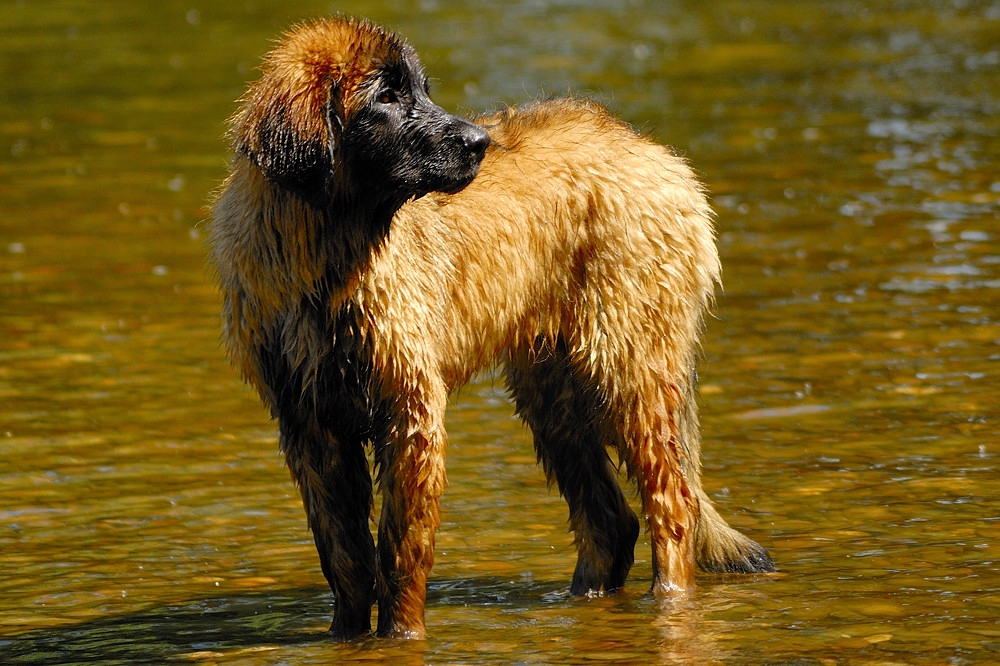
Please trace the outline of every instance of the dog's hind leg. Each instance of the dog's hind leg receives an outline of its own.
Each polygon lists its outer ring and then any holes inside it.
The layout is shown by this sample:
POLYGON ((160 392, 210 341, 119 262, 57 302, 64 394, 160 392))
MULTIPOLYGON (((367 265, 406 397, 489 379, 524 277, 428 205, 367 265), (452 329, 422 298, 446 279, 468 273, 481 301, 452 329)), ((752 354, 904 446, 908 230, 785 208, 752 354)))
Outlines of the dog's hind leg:
POLYGON ((571 368, 564 345, 560 342, 555 345, 539 345, 535 350, 522 350, 512 355, 506 369, 506 379, 518 412, 532 430, 537 455, 550 482, 554 481, 569 505, 571 528, 575 534, 578 559, 571 585, 571 593, 575 595, 614 591, 622 587, 634 560, 634 547, 639 531, 639 522, 623 495, 598 425, 601 416, 593 393, 585 391, 571 368))
POLYGON ((281 445, 290 471, 299 488, 324 574, 335 596, 335 608, 330 633, 337 638, 348 639, 369 633, 375 580, 375 546, 368 524, 372 503, 372 482, 367 460, 360 441, 341 441, 328 431, 317 426, 296 428, 286 419, 281 424, 281 445))
POLYGON ((647 521, 652 547, 654 574, 652 589, 654 596, 666 597, 690 592, 694 590, 696 527, 700 509, 698 496, 687 482, 684 469, 687 452, 675 416, 681 392, 669 387, 660 395, 656 392, 636 400, 636 404, 621 409, 632 413, 620 415, 620 422, 632 424, 623 431, 623 456, 632 476, 636 481, 647 521))

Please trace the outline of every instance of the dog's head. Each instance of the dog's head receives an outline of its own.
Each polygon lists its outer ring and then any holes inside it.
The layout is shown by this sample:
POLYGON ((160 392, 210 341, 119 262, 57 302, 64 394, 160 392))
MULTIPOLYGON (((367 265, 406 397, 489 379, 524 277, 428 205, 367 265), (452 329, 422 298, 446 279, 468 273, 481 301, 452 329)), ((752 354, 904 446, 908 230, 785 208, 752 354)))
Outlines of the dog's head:
POLYGON ((338 197, 358 197, 377 205, 397 205, 432 191, 457 192, 474 180, 490 139, 481 128, 441 109, 429 97, 426 77, 414 50, 405 41, 367 21, 336 17, 304 25, 293 30, 264 60, 261 78, 249 88, 230 124, 234 150, 245 155, 274 183, 298 193, 315 205, 328 205, 338 197))

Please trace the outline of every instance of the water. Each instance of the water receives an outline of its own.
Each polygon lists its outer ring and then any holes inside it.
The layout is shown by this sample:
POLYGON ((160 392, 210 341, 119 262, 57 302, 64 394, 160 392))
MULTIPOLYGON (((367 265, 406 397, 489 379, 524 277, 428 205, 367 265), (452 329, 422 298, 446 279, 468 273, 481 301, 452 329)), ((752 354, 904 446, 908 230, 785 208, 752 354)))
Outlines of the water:
POLYGON ((984 1, 867 3, 613 2, 475 2, 93 3, 57 1, 0 5, 0 659, 7 662, 152 662, 327 663, 334 660, 441 662, 773 662, 982 663, 1000 660, 1000 494, 996 491, 1000 451, 1000 248, 1000 3, 984 1), (277 453, 274 427, 218 350, 216 297, 203 262, 205 203, 225 171, 224 123, 270 40, 296 20, 339 9, 396 26, 421 51, 442 105, 471 112, 570 90, 598 98, 627 120, 688 155, 713 191, 726 284, 708 328, 702 377, 707 487, 725 516, 770 548, 782 574, 758 577, 701 576, 695 599, 666 609, 645 596, 652 565, 642 537, 628 588, 616 597, 583 601, 566 594, 574 560, 564 505, 536 468, 529 438, 489 374, 456 396, 450 413, 449 479, 427 612, 429 640, 335 645, 324 637, 332 607, 297 497, 277 453))

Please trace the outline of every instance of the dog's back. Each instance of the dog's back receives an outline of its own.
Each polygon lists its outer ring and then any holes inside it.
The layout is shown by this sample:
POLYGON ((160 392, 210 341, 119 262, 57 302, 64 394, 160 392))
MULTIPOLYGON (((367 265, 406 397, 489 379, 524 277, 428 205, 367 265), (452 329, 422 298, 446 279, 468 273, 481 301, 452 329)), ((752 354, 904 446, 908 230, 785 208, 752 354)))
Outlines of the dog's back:
POLYGON ((457 195, 430 194, 405 206, 397 213, 386 247, 371 268, 369 281, 381 295, 364 307, 380 307, 378 298, 426 306, 418 292, 441 291, 437 312, 413 312, 406 320, 425 319, 446 347, 440 348, 442 368, 456 385, 485 364, 501 359, 507 349, 539 336, 553 339, 562 334, 594 372, 629 366, 635 357, 660 360, 663 372, 682 378, 691 360, 687 355, 700 336, 702 318, 719 275, 709 204, 686 163, 665 148, 642 137, 595 105, 571 100, 553 100, 479 119, 494 140, 476 180, 457 195), (419 266, 434 277, 415 281, 403 266, 419 266))

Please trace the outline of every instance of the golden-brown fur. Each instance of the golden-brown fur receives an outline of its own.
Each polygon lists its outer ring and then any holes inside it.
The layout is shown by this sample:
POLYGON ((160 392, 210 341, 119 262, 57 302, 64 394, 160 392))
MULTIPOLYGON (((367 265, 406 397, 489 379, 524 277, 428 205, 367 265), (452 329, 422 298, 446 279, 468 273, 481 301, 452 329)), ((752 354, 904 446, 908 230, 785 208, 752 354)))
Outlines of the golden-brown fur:
POLYGON ((301 491, 324 571, 337 597, 332 633, 347 637, 367 632, 370 602, 377 597, 381 635, 422 635, 424 598, 445 478, 444 413, 448 394, 481 368, 501 363, 518 412, 531 427, 541 465, 569 502, 579 559, 571 588, 577 594, 621 588, 631 563, 638 524, 619 488, 604 447, 615 449, 638 486, 653 545, 656 595, 693 589, 695 562, 712 571, 771 571, 766 551, 725 524, 701 488, 694 363, 705 311, 720 273, 709 206, 701 188, 685 162, 588 102, 555 99, 477 119, 492 141, 473 181, 456 194, 409 192, 417 199, 376 207, 380 184, 353 174, 355 156, 343 147, 373 100, 375 81, 387 59, 399 58, 419 76, 415 55, 404 42, 367 22, 333 18, 300 27, 272 52, 233 120, 235 158, 216 203, 211 235, 212 255, 224 301, 224 338, 229 356, 279 420, 282 450, 301 491), (363 446, 374 444, 383 504, 377 547, 366 525, 373 494, 363 446))

